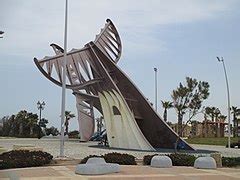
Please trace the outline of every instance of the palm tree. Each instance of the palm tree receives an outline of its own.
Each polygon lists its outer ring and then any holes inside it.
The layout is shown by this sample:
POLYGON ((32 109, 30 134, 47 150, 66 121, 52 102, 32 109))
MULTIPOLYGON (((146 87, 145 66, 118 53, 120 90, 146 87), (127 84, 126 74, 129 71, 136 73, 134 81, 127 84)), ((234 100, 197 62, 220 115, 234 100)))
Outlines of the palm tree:
POLYGON ((217 108, 216 108, 214 112, 215 120, 216 123, 219 119, 219 117, 221 114, 220 110, 217 108))
POLYGON ((218 123, 219 121, 218 126, 217 133, 218 137, 224 137, 224 127, 225 127, 224 123, 226 120, 227 116, 220 114, 218 118, 219 119, 218 123))
POLYGON ((222 115, 218 115, 220 116, 218 117, 220 121, 221 122, 225 122, 227 117, 227 116, 220 114, 222 115))
POLYGON ((239 116, 240 114, 240 109, 235 106, 232 106, 231 109, 232 112, 231 112, 233 115, 233 133, 234 137, 237 137, 238 135, 238 121, 237 116, 239 116))
POLYGON ((220 130, 218 126, 219 122, 218 124, 219 118, 219 117, 221 114, 220 110, 218 108, 214 108, 216 109, 213 111, 213 117, 215 117, 215 121, 213 122, 215 122, 214 129, 215 137, 218 137, 219 135, 219 130, 220 130))
POLYGON ((212 121, 213 123, 214 121, 215 114, 214 113, 217 108, 215 107, 206 107, 205 110, 206 115, 210 116, 212 121))
POLYGON ((75 117, 76 116, 72 113, 70 112, 72 111, 65 111, 65 135, 68 135, 68 132, 69 120, 75 117))
POLYGON ((163 117, 165 122, 167 121, 167 110, 173 107, 173 103, 169 101, 161 101, 162 105, 162 106, 164 109, 163 117))

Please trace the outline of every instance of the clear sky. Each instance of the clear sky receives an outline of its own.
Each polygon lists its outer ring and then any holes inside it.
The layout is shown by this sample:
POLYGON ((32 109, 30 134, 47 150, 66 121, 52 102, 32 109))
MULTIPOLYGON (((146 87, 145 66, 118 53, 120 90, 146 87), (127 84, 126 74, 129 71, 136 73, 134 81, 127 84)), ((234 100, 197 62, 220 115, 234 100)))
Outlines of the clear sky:
MULTIPOLYGON (((224 57, 229 78, 231 105, 240 106, 240 98, 239 94, 240 84, 240 49, 240 27, 239 23, 240 19, 240 1, 236 0, 163 0, 123 0, 119 1, 111 0, 90 0, 86 1, 74 0, 69 0, 68 49, 80 48, 89 41, 94 40, 95 36, 108 18, 112 19, 120 34, 123 46, 123 54, 118 64, 129 76, 141 90, 147 98, 154 102, 154 67, 158 67, 158 110, 161 115, 163 110, 160 104, 160 100, 171 100, 170 94, 186 76, 194 77, 199 80, 208 81, 210 85, 210 95, 204 106, 218 106, 223 114, 227 115, 227 106, 226 87, 222 65, 217 61, 216 56, 224 57)), ((46 105, 42 115, 49 120, 50 125, 60 127, 60 118, 61 88, 52 83, 43 76, 36 67, 33 61, 34 57, 41 58, 45 56, 54 54, 49 45, 53 42, 63 46, 64 22, 64 0, 43 0, 39 1, 31 0, 0 0, 0 30, 5 31, 4 38, 0 38, 0 116, 15 114, 19 111, 24 109, 38 114, 36 104, 38 100, 44 100, 46 105)), ((68 89, 66 109, 76 113, 74 97, 68 89)), ((174 122, 176 118, 175 111, 170 109, 169 119, 174 122)), ((75 118, 71 124, 71 129, 78 129, 75 118)))

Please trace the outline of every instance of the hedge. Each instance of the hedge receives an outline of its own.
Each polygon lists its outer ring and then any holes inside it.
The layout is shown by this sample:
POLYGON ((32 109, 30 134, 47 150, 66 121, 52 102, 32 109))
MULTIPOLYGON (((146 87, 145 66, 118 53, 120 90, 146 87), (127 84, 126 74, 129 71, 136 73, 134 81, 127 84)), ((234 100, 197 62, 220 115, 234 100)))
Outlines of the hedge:
POLYGON ((6 152, 1 154, 0 157, 0 169, 17 168, 31 167, 42 166, 48 164, 49 164, 53 157, 52 155, 46 152, 38 151, 19 150, 14 150, 12 151, 6 152))
MULTIPOLYGON (((174 167, 175 166, 193 166, 194 164, 195 159, 196 161, 196 157, 193 155, 174 153, 175 154, 167 154, 166 156, 170 157, 172 161, 174 167)), ((156 154, 154 155, 148 155, 144 156, 143 160, 143 164, 146 165, 150 165, 152 157, 156 155, 158 154, 156 154)))
POLYGON ((240 157, 222 157, 222 163, 223 167, 231 167, 240 166, 240 157))
POLYGON ((82 164, 86 163, 89 158, 96 157, 100 157, 104 158, 107 163, 116 163, 122 165, 135 165, 137 164, 135 160, 135 157, 131 155, 127 154, 123 154, 114 152, 113 153, 109 153, 104 155, 91 155, 84 158, 84 159, 79 163, 82 164))
MULTIPOLYGON (((234 142, 230 144, 230 148, 236 148, 234 147, 240 148, 240 142, 234 142)), ((228 149, 228 144, 226 146, 228 149)))

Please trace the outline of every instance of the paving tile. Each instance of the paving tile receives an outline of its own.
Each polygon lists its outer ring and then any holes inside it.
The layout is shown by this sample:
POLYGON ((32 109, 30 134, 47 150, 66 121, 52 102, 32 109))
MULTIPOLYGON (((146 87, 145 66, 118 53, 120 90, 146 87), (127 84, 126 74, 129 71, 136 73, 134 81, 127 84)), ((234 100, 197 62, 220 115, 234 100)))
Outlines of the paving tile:
POLYGON ((200 180, 231 180, 240 179, 240 170, 231 168, 220 168, 216 170, 211 170, 197 169, 190 167, 184 167, 162 168, 153 168, 149 166, 121 166, 121 170, 119 173, 115 173, 104 175, 90 175, 88 176, 78 175, 74 173, 76 166, 52 166, 48 167, 42 167, 30 168, 14 169, 4 170, 0 171, 0 179, 14 179, 37 180, 53 180, 58 179, 62 180, 87 179, 132 179, 130 180, 139 179, 152 179, 181 180, 187 180, 191 179, 196 180, 202 179, 200 180))
POLYGON ((231 173, 234 172, 239 172, 240 174, 240 168, 221 168, 217 169, 218 171, 230 173, 231 171, 231 173))
POLYGON ((60 176, 61 174, 57 171, 51 168, 18 168, 20 169, 16 169, 10 170, 12 169, 6 170, 2 170, 4 171, 0 172, 0 178, 3 177, 9 177, 13 179, 24 177, 32 177, 30 178, 39 177, 43 177, 60 176))

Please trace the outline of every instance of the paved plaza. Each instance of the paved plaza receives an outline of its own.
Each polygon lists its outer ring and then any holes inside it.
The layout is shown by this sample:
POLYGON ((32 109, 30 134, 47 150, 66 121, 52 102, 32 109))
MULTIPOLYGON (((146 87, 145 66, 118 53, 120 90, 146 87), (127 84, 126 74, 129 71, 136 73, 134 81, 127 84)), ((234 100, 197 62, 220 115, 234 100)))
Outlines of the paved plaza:
MULTIPOLYGON (((225 180, 240 179, 240 168, 220 168, 216 170, 210 170, 196 169, 192 167, 184 167, 162 168, 153 168, 149 166, 144 166, 140 165, 134 166, 121 166, 119 173, 116 173, 105 175, 87 176, 77 175, 74 173, 76 165, 65 165, 59 166, 53 166, 37 167, 29 168, 9 169, 0 171, 0 180, 19 179, 25 179, 32 180, 37 179, 41 180, 50 179, 64 179, 68 180, 73 179, 168 179, 175 179, 179 180, 188 179, 200 179, 225 180)), ((97 145, 97 142, 78 143, 78 140, 70 140, 65 142, 65 152, 66 156, 77 159, 81 159, 89 155, 94 154, 98 155, 107 153, 112 152, 116 152, 132 154, 139 159, 142 159, 144 155, 155 154, 155 152, 126 151, 122 150, 116 150, 92 147, 88 147, 97 145)), ((2 138, 0 141, 0 146, 2 146, 6 149, 11 150, 13 146, 17 144, 22 145, 32 145, 43 148, 43 150, 50 153, 56 158, 59 154, 59 139, 43 139, 19 138, 2 138)), ((221 152, 225 156, 240 156, 240 150, 236 149, 228 149, 222 146, 214 146, 198 145, 194 145, 195 148, 200 149, 205 149, 217 151, 221 152)))
POLYGON ((7 180, 12 179, 33 180, 37 179, 40 180, 44 180, 48 179, 49 180, 60 179, 64 180, 83 179, 156 179, 177 180, 200 179, 209 180, 207 179, 216 180, 229 180, 240 179, 240 169, 221 168, 216 170, 211 170, 195 169, 191 167, 184 167, 162 168, 153 168, 149 166, 120 166, 120 172, 111 174, 103 175, 86 176, 80 175, 76 175, 74 172, 76 166, 52 166, 50 167, 42 167, 32 168, 16 169, 4 170, 0 171, 0 180, 7 180))
MULTIPOLYGON (((91 142, 81 143, 77 140, 67 140, 69 141, 65 141, 65 155, 71 158, 79 159, 83 159, 85 157, 89 155, 100 155, 111 152, 127 153, 133 155, 138 159, 142 159, 144 155, 156 154, 156 152, 150 152, 134 151, 126 150, 108 149, 92 147, 91 146, 97 145, 97 142, 91 142)), ((41 138, 43 139, 25 138, 3 138, 5 139, 0 139, 0 146, 2 146, 6 149, 8 150, 12 150, 13 145, 34 145, 34 146, 43 148, 43 150, 51 154, 55 157, 59 156, 59 151, 60 143, 58 139, 47 139, 41 138)), ((223 146, 201 145, 193 145, 194 148, 198 149, 202 149, 215 151, 219 151, 223 156, 230 157, 239 157, 240 155, 240 149, 230 149, 226 148, 223 146)))

